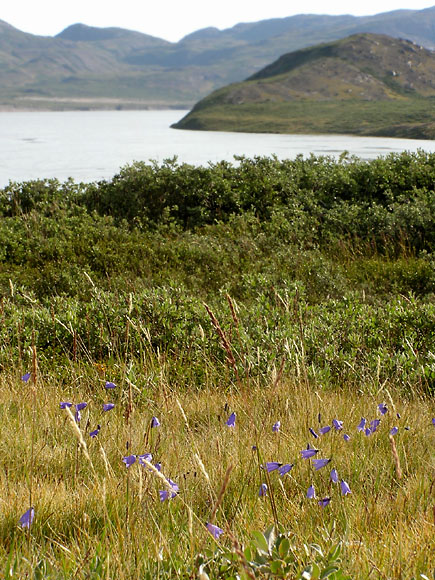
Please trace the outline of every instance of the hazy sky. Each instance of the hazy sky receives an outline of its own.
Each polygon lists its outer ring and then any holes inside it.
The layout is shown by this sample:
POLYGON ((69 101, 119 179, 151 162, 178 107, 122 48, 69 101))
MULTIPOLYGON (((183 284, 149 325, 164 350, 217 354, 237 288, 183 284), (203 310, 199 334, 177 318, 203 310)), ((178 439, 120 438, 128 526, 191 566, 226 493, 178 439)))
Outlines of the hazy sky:
POLYGON ((69 25, 78 22, 97 27, 116 26, 139 31, 172 41, 176 41, 193 31, 210 26, 214 26, 221 29, 230 27, 239 22, 250 22, 270 18, 291 16, 302 12, 308 14, 339 14, 370 15, 398 9, 421 9, 434 6, 435 0, 368 0, 349 3, 342 0, 305 0, 302 4, 285 0, 221 0, 217 2, 204 0, 97 0, 75 0, 71 1, 55 0, 12 0, 0 6, 0 19, 24 31, 42 35, 55 35, 69 25))

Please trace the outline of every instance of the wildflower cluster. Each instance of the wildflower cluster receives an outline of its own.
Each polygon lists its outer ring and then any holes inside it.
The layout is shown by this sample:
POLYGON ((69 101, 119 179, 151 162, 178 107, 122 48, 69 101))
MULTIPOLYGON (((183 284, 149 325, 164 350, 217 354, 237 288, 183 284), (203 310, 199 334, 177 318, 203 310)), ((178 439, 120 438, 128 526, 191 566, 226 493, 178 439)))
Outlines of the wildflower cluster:
MULTIPOLYGON (((273 490, 273 475, 271 480, 269 475, 276 473, 279 478, 293 478, 300 490, 301 486, 293 475, 308 464, 310 477, 314 477, 316 473, 329 467, 328 486, 327 492, 317 497, 316 486, 325 487, 325 478, 319 482, 312 480, 302 495, 309 500, 317 500, 317 504, 323 509, 335 501, 333 495, 340 495, 344 498, 352 494, 351 487, 348 482, 351 475, 347 473, 339 473, 339 469, 334 464, 333 453, 327 455, 321 452, 324 438, 339 437, 347 443, 355 436, 371 437, 378 433, 384 432, 380 428, 382 422, 389 411, 388 406, 382 402, 377 408, 379 416, 369 419, 362 417, 359 423, 353 428, 347 425, 348 432, 345 432, 345 421, 335 418, 328 424, 323 424, 321 414, 318 415, 318 428, 308 427, 308 433, 316 442, 316 447, 309 443, 299 452, 299 456, 291 461, 282 462, 274 460, 266 461, 260 465, 260 473, 267 474, 266 481, 261 481, 257 492, 260 499, 266 498, 273 490)), ((126 455, 120 459, 128 470, 135 464, 156 478, 163 488, 158 490, 158 498, 161 503, 173 500, 180 496, 180 488, 177 482, 162 473, 162 463, 154 460, 150 452, 146 452, 126 455)), ((81 414, 88 406, 88 402, 61 401, 59 409, 71 409, 78 428, 80 428, 81 414)), ((35 516, 35 510, 32 506, 19 519, 20 527, 30 529, 35 516)), ((210 521, 204 523, 206 529, 217 541, 224 532, 223 528, 210 521)), ((237 429, 237 415, 233 411, 225 422, 225 428, 232 432, 237 429)), ((270 428, 275 437, 279 438, 284 435, 281 420, 276 420, 270 428)), ((160 419, 154 415, 149 422, 149 429, 158 429, 162 426, 160 419)), ((101 413, 106 413, 116 408, 116 403, 106 402, 101 405, 101 413)), ((97 438, 102 428, 98 423, 96 428, 87 433, 91 440, 97 438)), ((106 392, 116 389, 116 383, 106 382, 105 386, 106 392)), ((393 426, 389 432, 391 439, 399 432, 399 426, 393 426)), ((259 454, 259 442, 251 448, 259 454)), ((399 422, 402 417, 397 413, 395 417, 399 422)), ((30 380, 25 374, 23 381, 30 380)), ((431 421, 435 427, 435 417, 431 421)), ((87 425, 91 424, 88 417, 87 425)), ((404 430, 410 429, 404 426, 404 430)))

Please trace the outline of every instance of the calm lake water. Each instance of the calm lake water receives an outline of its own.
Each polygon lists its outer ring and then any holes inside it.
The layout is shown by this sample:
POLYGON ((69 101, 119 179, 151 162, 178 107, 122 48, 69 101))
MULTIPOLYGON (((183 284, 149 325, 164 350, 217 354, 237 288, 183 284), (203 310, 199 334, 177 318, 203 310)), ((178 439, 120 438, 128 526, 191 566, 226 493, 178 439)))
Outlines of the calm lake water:
POLYGON ((92 181, 105 178, 110 179, 122 166, 137 160, 161 162, 176 155, 179 161, 199 165, 225 160, 232 161, 235 155, 256 156, 269 156, 274 154, 279 158, 293 158, 300 153, 306 156, 313 154, 337 156, 345 150, 364 159, 369 159, 392 152, 424 150, 435 152, 435 141, 427 141, 347 136, 251 134, 216 132, 195 132, 170 129, 170 125, 184 116, 185 111, 166 111, 28 112, 0 112, 0 188, 9 182, 55 177, 62 181, 70 177, 78 181, 92 181))

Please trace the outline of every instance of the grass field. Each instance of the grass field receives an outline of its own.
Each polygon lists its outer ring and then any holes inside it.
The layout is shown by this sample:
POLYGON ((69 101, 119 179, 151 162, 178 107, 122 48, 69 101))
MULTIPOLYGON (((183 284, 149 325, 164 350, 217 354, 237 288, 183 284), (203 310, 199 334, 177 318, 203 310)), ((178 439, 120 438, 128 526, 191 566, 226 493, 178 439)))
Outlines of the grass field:
POLYGON ((0 577, 23 579, 279 578, 432 579, 435 568, 435 264, 433 254, 435 235, 435 155, 421 153, 393 155, 368 162, 352 158, 245 159, 197 168, 167 160, 162 166, 139 163, 124 168, 110 181, 88 184, 42 180, 9 186, 0 191, 0 452, 1 464, 0 577))

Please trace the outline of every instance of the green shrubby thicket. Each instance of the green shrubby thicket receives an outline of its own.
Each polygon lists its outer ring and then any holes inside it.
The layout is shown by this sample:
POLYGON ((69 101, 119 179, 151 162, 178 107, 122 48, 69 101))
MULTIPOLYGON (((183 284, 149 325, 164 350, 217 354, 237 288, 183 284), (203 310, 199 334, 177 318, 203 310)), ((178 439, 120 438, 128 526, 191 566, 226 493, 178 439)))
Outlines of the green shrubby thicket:
POLYGON ((284 373, 291 375, 304 374, 305 379, 322 386, 352 386, 369 391, 387 379, 406 392, 435 390, 435 191, 435 153, 395 154, 368 162, 344 155, 338 160, 315 156, 284 161, 273 158, 237 158, 235 163, 222 162, 199 168, 169 160, 160 165, 139 162, 125 167, 111 180, 87 184, 46 180, 10 184, 0 192, 0 370, 23 370, 29 363, 29 348, 34 340, 41 360, 53 369, 62 359, 88 365, 102 361, 118 369, 120 360, 128 364, 131 379, 144 388, 164 371, 169 383, 180 386, 225 385, 237 380, 254 380, 266 384, 284 361, 284 373), (228 356, 203 304, 207 302, 232 346, 235 364, 228 364, 228 356))

